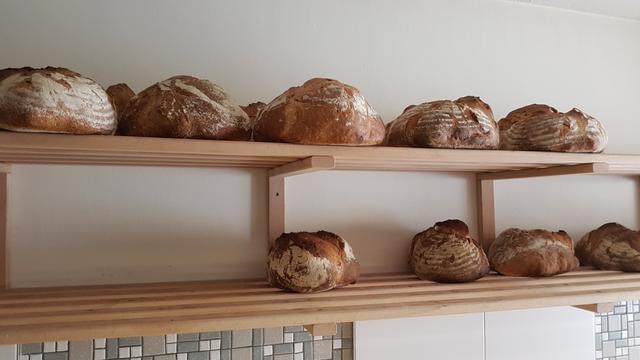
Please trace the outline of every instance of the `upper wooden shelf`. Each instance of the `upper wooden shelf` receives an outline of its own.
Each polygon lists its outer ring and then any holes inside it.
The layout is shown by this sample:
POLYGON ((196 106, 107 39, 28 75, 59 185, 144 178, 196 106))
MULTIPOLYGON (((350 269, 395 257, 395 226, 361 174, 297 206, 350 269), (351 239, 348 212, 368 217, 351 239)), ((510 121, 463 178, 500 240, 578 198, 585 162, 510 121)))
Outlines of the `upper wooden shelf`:
POLYGON ((176 166, 189 167, 247 167, 272 168, 313 156, 327 156, 335 158, 335 169, 350 170, 458 171, 473 172, 490 172, 540 168, 567 165, 595 163, 607 164, 609 173, 640 173, 640 155, 576 154, 540 152, 434 149, 379 147, 318 146, 236 141, 224 141, 108 136, 91 136, 0 132, 0 162, 11 163, 114 165, 176 166))
POLYGON ((0 343, 5 344, 49 341, 66 339, 71 340, 164 334, 169 333, 243 329, 257 327, 267 327, 451 314, 599 303, 640 298, 640 274, 582 269, 567 274, 546 278, 519 278, 490 275, 475 282, 460 284, 442 284, 418 280, 415 276, 406 274, 364 276, 358 284, 317 294, 301 294, 289 293, 270 287, 262 280, 211 281, 49 288, 11 289, 0 291, 0 343))

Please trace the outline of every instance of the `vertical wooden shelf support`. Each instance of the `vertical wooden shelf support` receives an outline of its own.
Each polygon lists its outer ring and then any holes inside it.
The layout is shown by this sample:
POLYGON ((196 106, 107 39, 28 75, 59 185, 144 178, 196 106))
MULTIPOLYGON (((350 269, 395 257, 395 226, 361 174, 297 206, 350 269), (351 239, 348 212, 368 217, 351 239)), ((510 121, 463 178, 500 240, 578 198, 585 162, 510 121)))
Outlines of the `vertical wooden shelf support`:
POLYGON ((7 185, 8 175, 10 172, 10 165, 6 164, 0 164, 0 290, 5 289, 9 287, 8 265, 7 234, 7 185))
POLYGON ((275 240, 275 239, 283 233, 285 229, 285 181, 286 177, 293 176, 316 171, 332 169, 335 167, 335 159, 331 156, 313 156, 307 158, 289 163, 269 170, 268 175, 268 181, 269 201, 268 210, 269 232, 269 247, 275 240))
POLYGON ((311 333, 314 336, 333 336, 337 334, 337 323, 323 323, 321 324, 304 325, 304 329, 311 333))
POLYGON ((604 313, 613 312, 614 310, 614 303, 601 303, 597 304, 593 304, 575 305, 574 307, 591 312, 596 313, 604 313))
POLYGON ((476 194, 478 233, 480 243, 484 250, 488 251, 489 247, 495 238, 495 210, 494 187, 494 180, 481 179, 479 176, 476 176, 476 194))

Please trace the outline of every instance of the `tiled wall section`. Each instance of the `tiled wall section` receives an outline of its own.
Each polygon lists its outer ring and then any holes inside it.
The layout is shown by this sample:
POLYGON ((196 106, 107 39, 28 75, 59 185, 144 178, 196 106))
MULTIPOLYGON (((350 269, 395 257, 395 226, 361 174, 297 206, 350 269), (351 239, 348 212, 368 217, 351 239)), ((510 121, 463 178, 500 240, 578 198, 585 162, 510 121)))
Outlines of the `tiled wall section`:
POLYGON ((628 301, 616 304, 613 312, 601 314, 595 316, 595 329, 596 359, 611 360, 640 360, 640 301, 628 301))
POLYGON ((153 336, 104 339, 95 339, 91 341, 65 341, 18 345, 17 360, 105 360, 109 359, 130 360, 353 360, 352 347, 352 323, 338 324, 336 336, 313 337, 300 326, 233 331, 212 332, 185 334, 171 334, 163 336, 153 336))

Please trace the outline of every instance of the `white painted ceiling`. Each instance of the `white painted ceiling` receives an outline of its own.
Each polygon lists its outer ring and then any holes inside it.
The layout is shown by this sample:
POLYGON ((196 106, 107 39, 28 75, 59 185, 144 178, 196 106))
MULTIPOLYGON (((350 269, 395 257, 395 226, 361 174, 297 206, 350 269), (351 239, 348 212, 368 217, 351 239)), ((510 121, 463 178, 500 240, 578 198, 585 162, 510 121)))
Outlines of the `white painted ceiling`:
POLYGON ((567 9, 584 12, 612 16, 640 20, 640 0, 510 0, 525 3, 567 9))

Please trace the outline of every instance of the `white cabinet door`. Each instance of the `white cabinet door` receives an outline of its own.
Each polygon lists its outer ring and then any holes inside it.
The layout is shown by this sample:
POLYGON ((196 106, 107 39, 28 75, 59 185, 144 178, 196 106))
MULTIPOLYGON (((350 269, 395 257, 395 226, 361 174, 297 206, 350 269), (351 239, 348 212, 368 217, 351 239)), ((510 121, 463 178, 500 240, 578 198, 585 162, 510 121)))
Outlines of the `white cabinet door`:
POLYGON ((486 360, 541 360, 576 360, 595 359, 594 318, 593 313, 570 307, 558 307, 554 308, 510 311, 486 313, 485 322, 486 350, 486 360))
POLYGON ((356 360, 384 360, 393 359, 414 360, 421 359, 474 360, 482 360, 484 356, 483 319, 483 314, 466 314, 460 315, 368 321, 362 321, 354 323, 354 354, 356 360))

